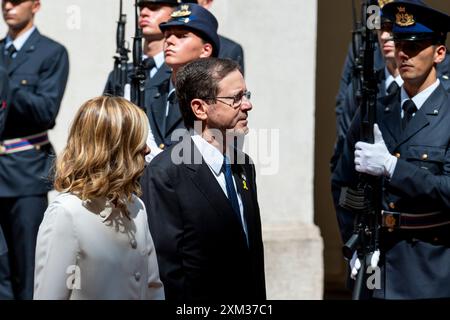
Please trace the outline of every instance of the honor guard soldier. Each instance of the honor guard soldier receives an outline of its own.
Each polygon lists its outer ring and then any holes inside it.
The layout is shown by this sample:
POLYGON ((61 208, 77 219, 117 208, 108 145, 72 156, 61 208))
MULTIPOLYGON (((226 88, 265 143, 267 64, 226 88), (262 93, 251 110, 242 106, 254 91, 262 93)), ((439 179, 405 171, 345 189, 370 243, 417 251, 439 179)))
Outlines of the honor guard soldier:
POLYGON ((54 127, 67 81, 69 68, 68 53, 62 45, 40 34, 34 23, 35 14, 40 10, 41 0, 2 0, 3 17, 8 27, 7 37, 0 41, 0 65, 7 70, 9 81, 9 103, 4 131, 0 136, 0 224, 3 230, 8 248, 13 292, 16 299, 31 299, 33 295, 33 285, 35 250, 37 232, 47 206, 47 194, 51 187, 50 175, 54 157, 54 151, 49 141, 48 130, 54 127))
MULTIPOLYGON (((219 58, 228 58, 233 60, 237 62, 240 66, 242 74, 245 75, 244 60, 244 54, 242 46, 238 43, 226 37, 219 35, 220 43, 220 47, 219 58)), ((212 6, 214 0, 183 0, 183 3, 196 3, 200 5, 209 10, 212 6)))
MULTIPOLYGON (((4 236, 3 231, 0 224, 0 300, 12 299, 13 297, 12 287, 11 287, 8 252, 7 244, 4 236)), ((6 119, 7 109, 8 79, 7 71, 0 65, 0 137, 3 131, 6 119)))
MULTIPOLYGON (((212 13, 197 4, 183 4, 176 8, 168 22, 160 24, 160 29, 164 32, 165 41, 164 46, 165 62, 172 70, 171 78, 161 83, 158 87, 153 101, 147 111, 150 122, 152 132, 159 149, 163 150, 177 141, 183 134, 177 130, 185 130, 175 91, 176 74, 179 68, 188 63, 199 58, 213 57, 217 57, 220 49, 220 42, 217 34, 218 22, 212 13)), ((152 149, 152 153, 156 152, 152 149)))
MULTIPOLYGON (((445 40, 450 28, 450 17, 422 3, 412 3, 408 1, 396 1, 383 6, 383 14, 392 20, 396 63, 404 83, 397 93, 379 99, 376 109, 377 124, 374 128, 374 144, 360 142, 360 115, 357 111, 349 131, 342 156, 333 178, 336 184, 343 187, 355 188, 357 183, 356 172, 378 177, 382 180, 382 199, 380 217, 379 249, 381 253, 378 268, 371 270, 379 273, 375 278, 373 297, 383 299, 429 299, 450 297, 450 177, 450 104, 449 95, 438 78, 436 66, 444 61, 446 54, 445 40)), ((353 276, 367 270, 358 270, 359 260, 353 258, 351 264, 353 276)))

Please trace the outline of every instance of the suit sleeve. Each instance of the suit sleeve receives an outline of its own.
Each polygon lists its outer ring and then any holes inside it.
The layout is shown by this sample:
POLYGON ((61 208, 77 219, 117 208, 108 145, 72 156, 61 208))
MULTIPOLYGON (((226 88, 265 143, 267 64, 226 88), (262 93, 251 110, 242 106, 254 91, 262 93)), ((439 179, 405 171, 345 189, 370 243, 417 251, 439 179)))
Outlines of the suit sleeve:
MULTIPOLYGON (((71 293, 70 285, 74 282, 81 281, 79 277, 82 270, 77 270, 76 266, 78 250, 78 242, 75 234, 72 216, 60 205, 52 205, 47 210, 45 214, 44 219, 39 229, 36 248, 35 267, 34 300, 65 300, 69 298, 71 293)), ((82 286, 84 283, 77 282, 82 286)))
POLYGON ((54 125, 55 121, 65 89, 68 77, 69 66, 68 53, 64 47, 58 46, 54 53, 47 56, 43 62, 36 85, 36 89, 32 92, 25 88, 19 86, 12 89, 11 98, 14 103, 14 112, 19 114, 27 123, 35 123, 40 127, 51 129, 54 125))
POLYGON ((433 174, 427 170, 423 170, 418 166, 402 159, 398 159, 394 173, 389 183, 389 186, 394 188, 397 193, 413 198, 415 197, 424 196, 431 201, 437 202, 449 209, 450 209, 450 151, 447 146, 442 174, 438 175, 433 174))
POLYGON ((179 205, 178 198, 174 188, 174 182, 169 176, 166 170, 156 165, 149 165, 141 182, 143 191, 142 199, 148 211, 149 226, 154 242, 156 250, 159 269, 161 279, 164 285, 166 299, 171 300, 184 300, 184 294, 185 274, 183 270, 183 264, 181 244, 183 236, 183 225, 179 205))

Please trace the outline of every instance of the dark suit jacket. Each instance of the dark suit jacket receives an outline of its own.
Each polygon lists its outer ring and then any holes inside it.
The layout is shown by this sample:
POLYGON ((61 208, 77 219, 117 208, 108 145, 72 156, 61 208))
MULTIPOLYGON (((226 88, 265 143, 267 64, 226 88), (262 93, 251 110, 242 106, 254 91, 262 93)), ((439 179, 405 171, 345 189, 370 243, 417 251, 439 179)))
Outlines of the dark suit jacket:
POLYGON ((166 299, 188 301, 256 301, 265 299, 264 263, 260 216, 256 189, 254 164, 249 164, 250 159, 245 155, 246 165, 231 165, 238 190, 242 198, 249 239, 248 248, 244 232, 226 196, 190 137, 186 135, 182 141, 157 156, 146 169, 142 180, 143 194, 142 198, 148 211, 150 229, 153 237, 158 258, 160 276, 165 288, 166 299), (171 159, 172 151, 177 155, 181 154, 184 160, 181 164, 174 164, 171 159), (247 182, 248 190, 243 189, 244 176, 247 182), (191 160, 197 158, 197 164, 191 160))
MULTIPOLYGON (((0 140, 18 138, 40 133, 53 128, 67 82, 69 67, 68 55, 66 49, 60 44, 42 35, 36 28, 7 69, 9 77, 9 95, 11 102, 5 128, 0 140)), ((15 197, 23 195, 32 195, 45 194, 51 187, 48 181, 54 153, 50 144, 38 150, 36 149, 0 156, 0 197, 15 197)), ((0 65, 5 67, 4 54, 5 38, 0 43, 0 65)))
POLYGON ((219 35, 220 42, 220 46, 219 57, 222 58, 228 58, 235 61, 240 65, 241 69, 243 75, 245 75, 244 54, 242 46, 236 42, 230 39, 223 36, 219 35))
MULTIPOLYGON (((386 210, 419 214, 440 211, 450 214, 450 132, 449 128, 450 118, 450 104, 449 95, 441 84, 428 99, 408 125, 405 131, 401 132, 400 93, 380 99, 377 108, 377 119, 388 149, 391 154, 401 154, 391 180, 385 179, 382 208, 386 210), (391 207, 391 203, 395 205, 395 211, 391 207)), ((381 290, 375 290, 374 296, 378 298, 397 299, 450 298, 450 225, 433 228, 420 230, 396 230, 392 233, 382 230, 380 248, 382 254, 381 258, 382 286, 381 290)), ((333 182, 341 186, 356 186, 356 173, 354 169, 354 145, 359 139, 359 111, 353 120, 341 160, 333 176, 333 182)))
POLYGON ((0 136, 1 136, 5 126, 7 113, 8 109, 7 98, 9 86, 8 75, 6 70, 1 66, 0 67, 0 136))
POLYGON ((158 146, 164 145, 163 149, 168 147, 179 141, 179 138, 185 134, 185 128, 182 117, 177 98, 175 92, 173 98, 173 104, 169 109, 168 115, 166 118, 166 111, 168 95, 170 91, 170 78, 168 78, 157 87, 153 97, 153 101, 146 111, 149 119, 153 135, 158 146))

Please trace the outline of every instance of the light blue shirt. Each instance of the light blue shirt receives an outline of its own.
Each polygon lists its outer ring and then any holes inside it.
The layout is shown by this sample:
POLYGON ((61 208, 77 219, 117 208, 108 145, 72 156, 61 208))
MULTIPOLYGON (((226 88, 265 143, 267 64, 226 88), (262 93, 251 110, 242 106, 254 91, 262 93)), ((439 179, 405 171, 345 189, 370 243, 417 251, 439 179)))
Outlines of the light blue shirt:
MULTIPOLYGON (((209 143, 201 136, 195 132, 191 137, 194 143, 200 152, 205 162, 208 166, 224 193, 228 197, 226 186, 225 175, 222 168, 223 166, 224 156, 219 150, 209 143)), ((233 175, 233 182, 235 190, 237 195, 241 219, 247 239, 248 239, 248 235, 246 222, 244 218, 244 210, 241 196, 238 191, 236 187, 236 182, 233 175)))
POLYGON ((161 52, 154 56, 153 58, 155 62, 155 67, 153 67, 150 71, 150 76, 152 79, 164 63, 165 62, 164 57, 164 53, 162 50, 161 52))
MULTIPOLYGON (((401 117, 403 118, 404 113, 403 109, 403 105, 406 101, 410 99, 413 101, 417 108, 417 110, 421 110, 420 109, 426 101, 437 88, 440 84, 440 80, 438 78, 435 83, 419 93, 411 99, 409 96, 406 92, 403 86, 402 85, 401 92, 401 108, 402 106, 401 117)), ((415 114, 412 115, 415 116, 415 114)))
POLYGON ((13 41, 11 37, 9 35, 6 37, 6 41, 4 54, 6 55, 7 53, 8 48, 13 44, 16 49, 17 52, 12 55, 12 59, 16 57, 18 52, 21 50, 25 43, 36 29, 36 26, 34 26, 28 30, 13 41))
POLYGON ((385 68, 385 90, 386 94, 388 93, 387 90, 391 84, 395 81, 400 89, 400 86, 401 88, 404 82, 400 75, 399 75, 396 77, 394 77, 388 70, 386 66, 385 68))
MULTIPOLYGON (((162 51, 153 57, 155 64, 155 65, 149 72, 149 77, 152 78, 153 78, 158 71, 164 63, 165 62, 164 57, 164 52, 162 51)), ((142 58, 143 60, 149 57, 147 55, 143 55, 142 58)))

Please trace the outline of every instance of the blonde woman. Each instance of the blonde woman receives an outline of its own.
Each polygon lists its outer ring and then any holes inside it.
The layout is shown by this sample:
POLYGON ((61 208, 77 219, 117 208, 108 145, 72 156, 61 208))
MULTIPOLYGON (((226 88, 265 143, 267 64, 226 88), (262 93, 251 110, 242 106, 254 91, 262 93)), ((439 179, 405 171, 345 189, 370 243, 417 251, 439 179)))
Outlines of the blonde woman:
POLYGON ((34 299, 164 299, 164 293, 159 274, 153 241, 149 231, 146 209, 141 201, 137 197, 141 192, 138 180, 144 169, 144 157, 149 151, 146 142, 148 131, 148 121, 144 112, 123 98, 102 96, 88 101, 79 109, 69 134, 67 146, 56 162, 55 190, 61 192, 49 206, 39 229, 36 251, 34 299))

